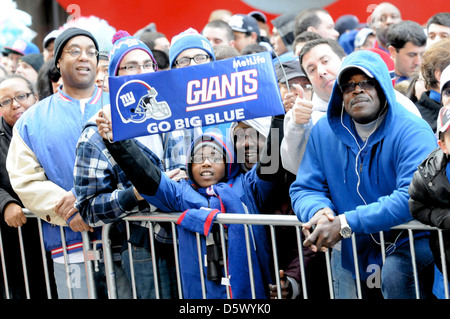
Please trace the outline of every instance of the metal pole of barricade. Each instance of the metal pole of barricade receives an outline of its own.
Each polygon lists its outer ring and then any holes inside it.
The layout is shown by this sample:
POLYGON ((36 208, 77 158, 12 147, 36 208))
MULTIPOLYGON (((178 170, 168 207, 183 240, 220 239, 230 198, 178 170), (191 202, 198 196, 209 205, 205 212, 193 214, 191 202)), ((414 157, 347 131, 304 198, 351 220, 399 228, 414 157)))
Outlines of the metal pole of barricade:
POLYGON ((50 276, 48 268, 48 264, 47 259, 45 246, 43 238, 42 222, 41 219, 36 217, 37 219, 39 235, 41 248, 41 252, 43 264, 45 280, 46 284, 47 295, 48 299, 52 299, 51 289, 50 282, 50 276))
POLYGON ((413 233, 411 229, 408 229, 409 241, 410 245, 411 261, 413 269, 414 282, 415 284, 416 299, 420 299, 419 284, 417 267, 416 263, 416 259, 414 243, 414 238, 413 233))
POLYGON ((179 299, 183 299, 182 286, 180 270, 179 261, 177 238, 176 225, 175 223, 171 223, 173 238, 173 245, 175 261, 176 272, 177 280, 177 285, 179 297, 179 299))
POLYGON ((5 290, 5 295, 7 299, 10 299, 9 288, 7 276, 6 266, 4 252, 3 245, 3 241, 1 231, 0 229, 0 248, 1 262, 3 271, 3 275, 5 290))
POLYGON ((279 270, 278 258, 278 254, 276 244, 276 237, 273 225, 270 225, 271 239, 273 255, 274 265, 275 276, 277 289, 277 298, 280 299, 282 298, 281 291, 281 286, 279 270))
POLYGON ((227 298, 227 299, 231 299, 231 295, 230 290, 231 288, 229 280, 228 267, 226 250, 226 246, 227 244, 225 238, 225 233, 224 226, 223 224, 219 224, 221 240, 222 252, 222 258, 224 265, 224 270, 227 298))
POLYGON ((444 243, 443 238, 442 229, 438 229, 437 232, 438 232, 438 236, 440 252, 443 279, 444 283, 444 287, 445 299, 449 299, 448 279, 447 266, 444 248, 444 243))
POLYGON ((21 257, 22 263, 23 272, 25 288, 26 295, 27 299, 30 299, 30 293, 28 276, 27 269, 26 259, 23 240, 22 228, 20 225, 18 228, 19 244, 21 257))
POLYGON ((359 264, 357 252, 356 242, 356 238, 355 233, 352 233, 351 237, 352 243, 353 256, 354 260, 355 272, 355 277, 357 289, 357 293, 358 299, 362 299, 361 282, 361 280, 359 270, 359 264))
POLYGON ((380 231, 379 234, 380 238, 380 242, 382 258, 382 263, 384 264, 386 257, 386 252, 384 236, 384 232, 382 231, 380 231))
POLYGON ((89 235, 88 235, 87 231, 83 231, 82 233, 81 231, 83 243, 83 251, 85 264, 86 274, 88 289, 88 293, 89 299, 97 299, 97 293, 95 285, 94 275, 92 263, 92 259, 96 260, 96 256, 88 256, 91 251, 89 235))
POLYGON ((254 279, 253 267, 251 253, 251 247, 249 231, 249 226, 246 224, 244 224, 245 236, 248 263, 249 271, 250 287, 251 289, 252 299, 256 299, 256 297, 254 279))
POLYGON ((200 280, 201 278, 202 295, 203 299, 206 299, 206 291, 204 275, 203 268, 202 249, 201 244, 202 246, 200 235, 199 233, 196 233, 197 246, 198 260, 199 264, 200 280))
POLYGON ((103 250, 103 254, 105 269, 106 279, 108 290, 108 295, 110 299, 117 299, 117 290, 115 276, 114 264, 111 246, 111 241, 109 237, 110 231, 113 224, 107 224, 102 227, 103 250))
MULTIPOLYGON (((223 224, 240 224, 262 225, 289 225, 293 226, 297 225, 301 225, 301 223, 296 216, 284 216, 281 220, 279 215, 263 214, 257 216, 250 214, 218 214, 216 217, 216 222, 223 224)), ((251 255, 249 254, 250 244, 250 238, 248 228, 244 225, 245 229, 246 237, 245 236, 246 242, 247 252, 249 260, 249 263, 251 263, 251 255)), ((254 283, 253 268, 249 266, 250 278, 252 287, 252 295, 255 295, 254 283)))
POLYGON ((126 224, 127 241, 129 260, 130 272, 131 282, 133 297, 135 299, 137 299, 136 282, 135 277, 134 266, 133 253, 133 249, 131 244, 129 240, 130 238, 130 230, 129 221, 127 221, 126 224))
POLYGON ((334 293, 334 289, 332 275, 332 270, 330 256, 331 255, 330 250, 328 250, 325 252, 325 256, 327 271, 328 283, 329 287, 330 299, 334 299, 335 298, 334 293))
MULTIPOLYGON (((247 224, 254 225, 285 225, 297 227, 297 234, 301 225, 296 216, 262 215, 257 216, 246 214, 218 214, 214 223, 218 223, 221 227, 225 224, 244 224, 246 235, 246 241, 248 257, 250 257, 249 251, 250 247, 250 238, 247 224)), ((355 234, 352 234, 352 251, 354 260, 357 291, 357 295, 360 300, 362 296, 359 262, 357 254, 357 248, 355 234)), ((179 217, 178 213, 153 213, 151 214, 145 214, 144 219, 150 217, 157 221, 167 221, 172 223, 172 229, 176 235, 176 226, 173 221, 179 217)), ((201 246, 200 235, 197 233, 197 249, 199 253, 198 257, 202 286, 203 298, 206 298, 204 273, 203 271, 204 257, 201 252, 201 246)), ((393 229, 437 229, 434 227, 424 225, 417 221, 410 222, 390 228, 393 229)), ((177 274, 179 294, 182 296, 182 287, 180 275, 177 242, 174 238, 174 250, 176 261, 177 274)), ((327 267, 327 273, 330 285, 330 297, 334 299, 334 293, 333 289, 329 250, 325 255, 327 267)), ((384 261, 387 253, 385 247, 384 233, 380 231, 380 244, 382 247, 382 254, 384 261)), ((126 220, 143 220, 141 215, 127 216, 126 220)), ((302 258, 301 254, 302 250, 301 237, 297 236, 298 245, 300 254, 299 258, 302 258)), ((302 269, 302 284, 305 285, 304 274, 304 269, 302 269)), ((222 242, 225 242, 223 228, 221 230, 222 242)), ((223 254, 226 255, 225 245, 222 244, 223 254)), ((225 276, 228 276, 225 261, 225 276)), ((302 289, 306 292, 306 285, 302 289)), ((252 266, 248 270, 252 272, 252 266)), ((251 281, 251 286, 255 283, 251 281)), ((447 279, 446 273, 444 279, 447 279)), ((254 295, 254 286, 252 292, 254 295)))
POLYGON ((67 249, 65 238, 64 230, 63 226, 60 226, 60 232, 62 245, 63 251, 64 260, 66 275, 66 281, 69 295, 69 299, 73 299, 72 288, 72 284, 70 276, 69 266, 69 262, 68 258, 67 249))
POLYGON ((158 278, 158 271, 156 261, 157 263, 156 257, 154 239, 154 231, 153 224, 152 222, 148 222, 149 227, 149 231, 150 243, 152 260, 153 274, 155 291, 155 295, 156 299, 160 299, 159 287, 158 278))
POLYGON ((302 283, 303 298, 308 300, 305 270, 304 264, 303 247, 302 240, 300 227, 299 226, 295 226, 296 230, 297 242, 299 257, 300 268, 300 272, 302 283))

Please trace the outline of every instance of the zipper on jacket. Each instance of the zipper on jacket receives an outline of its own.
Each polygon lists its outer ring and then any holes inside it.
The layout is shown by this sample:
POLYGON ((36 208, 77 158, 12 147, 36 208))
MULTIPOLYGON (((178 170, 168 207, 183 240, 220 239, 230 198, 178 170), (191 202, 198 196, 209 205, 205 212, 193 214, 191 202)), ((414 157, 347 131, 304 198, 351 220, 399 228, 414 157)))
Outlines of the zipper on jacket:
POLYGON ((359 172, 361 173, 362 172, 363 164, 361 161, 359 168, 359 172))

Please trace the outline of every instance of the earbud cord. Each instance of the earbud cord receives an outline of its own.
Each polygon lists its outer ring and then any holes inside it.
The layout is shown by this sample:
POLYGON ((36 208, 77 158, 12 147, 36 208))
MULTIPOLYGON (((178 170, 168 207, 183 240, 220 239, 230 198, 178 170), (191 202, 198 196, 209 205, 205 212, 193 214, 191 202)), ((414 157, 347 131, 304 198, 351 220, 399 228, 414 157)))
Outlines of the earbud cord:
MULTIPOLYGON (((347 128, 343 122, 343 119, 344 105, 342 106, 341 113, 341 124, 349 133, 354 139, 359 149, 359 151, 356 156, 355 161, 355 171, 358 180, 356 190, 360 198, 361 198, 365 205, 367 205, 367 203, 363 197, 359 190, 360 183, 361 181, 358 169, 358 159, 361 153, 367 145, 368 141, 371 136, 376 130, 378 127, 378 122, 380 118, 387 106, 387 99, 385 103, 385 104, 377 119, 374 129, 369 135, 366 140, 362 148, 360 146, 357 139, 351 131, 347 128)), ((386 252, 387 251, 392 248, 390 247, 395 247, 397 241, 403 231, 399 233, 399 234, 395 240, 394 243, 388 242, 386 243, 390 245, 386 248, 386 252)), ((371 238, 373 239, 376 244, 381 245, 381 243, 376 240, 373 236, 374 235, 370 234, 371 238)))

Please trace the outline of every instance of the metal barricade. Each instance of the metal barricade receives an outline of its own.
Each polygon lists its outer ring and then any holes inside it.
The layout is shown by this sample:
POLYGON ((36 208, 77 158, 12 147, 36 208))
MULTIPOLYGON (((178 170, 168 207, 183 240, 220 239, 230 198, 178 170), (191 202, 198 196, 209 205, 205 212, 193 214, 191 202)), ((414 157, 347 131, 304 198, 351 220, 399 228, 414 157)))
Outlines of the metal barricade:
MULTIPOLYGON (((302 251, 302 237, 301 228, 302 224, 295 216, 256 214, 218 214, 215 221, 220 227, 223 260, 226 260, 224 225, 231 224, 244 224, 246 246, 249 251, 250 243, 249 226, 254 225, 263 225, 269 227, 271 236, 270 240, 273 253, 274 269, 278 296, 281 300, 281 284, 279 274, 277 243, 275 233, 275 226, 286 226, 295 227, 300 261, 302 298, 308 299, 308 289, 306 285, 304 260, 302 251)), ((413 231, 424 230, 438 232, 442 260, 434 262, 441 262, 445 289, 445 297, 449 300, 447 268, 446 268, 442 230, 422 224, 414 220, 408 223, 391 228, 394 229, 402 229, 408 231, 416 292, 416 297, 420 298, 418 287, 419 282, 416 264, 413 231)), ((167 222, 171 223, 174 239, 173 248, 176 260, 176 269, 178 284, 178 294, 181 299, 183 295, 181 286, 176 233, 176 222, 181 213, 151 213, 147 214, 134 214, 123 218, 127 223, 147 221, 151 240, 155 237, 152 222, 167 222)), ((358 298, 362 298, 356 242, 356 234, 351 234, 352 246, 355 263, 357 294, 358 298)), ((197 249, 203 298, 206 298, 206 287, 203 272, 203 259, 201 255, 200 240, 200 234, 197 234, 197 249)), ((329 250, 325 255, 330 298, 334 300, 330 254, 329 250)), ((108 272, 108 286, 110 298, 117 298, 114 276, 113 272, 108 272)), ((255 299, 255 287, 253 275, 251 254, 247 251, 251 292, 255 299)), ((152 264, 155 275, 158 270, 156 265, 154 245, 151 243, 152 264)), ((382 256, 384 263, 386 256, 383 232, 380 232, 382 256)), ((108 252, 109 247, 104 246, 106 264, 113 265, 108 252)), ((111 225, 104 226, 103 236, 104 242, 108 237, 108 233, 111 225)), ((154 285, 159 299, 157 276, 154 275, 154 285)), ((224 268, 224 276, 228 278, 228 270, 225 263, 224 268)), ((133 268, 131 256, 130 258, 130 267, 133 268)), ((227 295, 230 299, 230 292, 227 288, 227 295)), ((134 296, 136 299, 136 293, 134 289, 134 296)))
MULTIPOLYGON (((257 215, 247 214, 218 214, 215 221, 219 226, 223 260, 226 260, 226 252, 225 225, 232 224, 244 224, 246 246, 247 250, 251 294, 254 299, 256 295, 252 267, 253 262, 251 256, 248 252, 251 244, 251 237, 249 227, 253 225, 263 225, 269 227, 270 240, 273 256, 274 281, 277 287, 278 298, 281 298, 281 284, 279 274, 277 243, 275 228, 279 226, 295 227, 296 238, 299 255, 302 297, 308 300, 308 289, 305 277, 305 266, 302 247, 303 245, 301 225, 296 216, 272 215, 261 214, 257 215)), ((114 224, 108 224, 102 227, 102 239, 92 243, 87 232, 82 232, 86 277, 87 277, 89 298, 93 299, 97 298, 94 276, 98 263, 103 259, 108 290, 108 299, 118 299, 115 275, 115 270, 110 237, 110 232, 114 224), (101 251, 97 249, 97 245, 101 245, 101 251)), ((154 275, 154 285, 156 293, 156 298, 160 298, 160 288, 157 275, 159 270, 156 261, 157 252, 154 245, 155 235, 153 223, 170 222, 173 235, 173 250, 177 283, 178 298, 182 299, 183 295, 178 254, 176 223, 180 213, 150 213, 148 214, 135 214, 125 217, 128 239, 130 235, 129 223, 147 221, 150 243, 150 250, 152 258, 152 267, 154 275)), ((445 293, 445 298, 449 300, 448 281, 448 276, 445 258, 443 235, 443 231, 437 228, 424 225, 414 220, 408 223, 391 228, 408 231, 416 294, 416 298, 420 298, 418 270, 417 271, 413 231, 436 231, 438 235, 441 260, 435 260, 436 264, 441 262, 445 293)), ((48 270, 48 262, 45 249, 42 230, 42 221, 33 214, 26 211, 27 218, 37 218, 47 294, 47 298, 51 299, 50 279, 52 275, 48 270)), ((19 227, 18 232, 24 277, 26 296, 30 298, 27 268, 28 266, 26 259, 21 227, 19 227)), ((358 298, 362 298, 356 242, 356 234, 352 234, 351 240, 355 264, 357 294, 358 298)), ((5 297, 9 299, 8 276, 6 269, 6 261, 3 252, 4 242, 0 233, 0 259, 3 271, 3 280, 5 287, 5 297)), ((197 251, 199 258, 199 267, 203 298, 206 298, 206 290, 205 279, 203 275, 203 259, 201 253, 201 245, 200 234, 197 234, 197 251)), ((325 258, 330 299, 334 299, 334 294, 332 280, 333 276, 329 252, 325 252, 325 258)), ((68 263, 68 253, 65 244, 63 227, 60 227, 63 246, 63 251, 67 278, 70 278, 68 263)), ((133 297, 137 298, 134 276, 133 257, 131 252, 130 255, 131 280, 133 291, 133 297)), ((386 257, 383 232, 380 232, 380 244, 383 263, 386 257)), ((225 262, 224 269, 224 277, 228 278, 228 268, 225 262)), ((231 299, 231 293, 228 286, 227 297, 231 299)), ((132 252, 130 243, 128 251, 132 252)))
MULTIPOLYGON (((87 288, 89 299, 96 299, 97 297, 94 276, 94 270, 93 263, 99 261, 100 257, 93 248, 93 244, 90 240, 87 232, 82 232, 83 246, 83 251, 85 263, 85 269, 87 280, 87 288)), ((43 236, 42 225, 43 221, 28 210, 24 209, 25 216, 28 218, 35 218, 37 222, 41 252, 45 281, 45 285, 48 299, 51 299, 56 296, 52 296, 51 281, 51 277, 53 274, 49 272, 49 268, 43 236)), ((34 265, 28 265, 25 254, 25 250, 22 231, 22 227, 17 228, 20 247, 20 253, 22 265, 22 269, 24 280, 24 289, 26 293, 26 298, 30 300, 30 288, 27 268, 34 265)), ((6 262, 7 262, 4 255, 4 247, 5 243, 0 229, 0 256, 2 269, 3 283, 5 288, 4 295, 6 299, 11 299, 6 262)), ((61 239, 63 247, 64 262, 66 273, 67 282, 69 282, 70 275, 69 271, 68 254, 66 244, 64 231, 62 226, 54 226, 60 228, 61 239)), ((68 291, 70 298, 74 297, 68 284, 68 291)))

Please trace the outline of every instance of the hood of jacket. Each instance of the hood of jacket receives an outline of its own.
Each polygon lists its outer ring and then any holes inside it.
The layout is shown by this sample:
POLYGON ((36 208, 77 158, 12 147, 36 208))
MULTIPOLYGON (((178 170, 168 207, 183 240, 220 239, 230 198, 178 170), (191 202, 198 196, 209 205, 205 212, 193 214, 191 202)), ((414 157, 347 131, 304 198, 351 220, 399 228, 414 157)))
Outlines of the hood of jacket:
POLYGON ((220 133, 216 132, 208 132, 201 135, 192 142, 189 149, 188 154, 186 168, 187 166, 187 173, 190 181, 196 184, 192 176, 192 158, 197 147, 201 144, 205 144, 214 143, 223 153, 226 157, 226 174, 225 181, 232 179, 238 174, 240 167, 236 159, 234 150, 233 146, 228 139, 225 139, 220 133))
POLYGON ((288 51, 292 50, 292 46, 294 41, 294 27, 296 14, 292 13, 286 13, 272 20, 271 19, 272 25, 276 27, 279 34, 288 51))
MULTIPOLYGON (((353 125, 351 117, 345 112, 342 93, 338 84, 338 80, 344 72, 351 68, 356 68, 363 69, 365 73, 369 72, 378 83, 387 102, 387 111, 384 120, 379 126, 377 130, 371 135, 369 143, 372 144, 382 139, 385 135, 387 129, 393 125, 394 118, 399 108, 396 100, 395 93, 387 66, 379 55, 373 52, 366 50, 359 50, 351 54, 345 58, 342 64, 332 91, 327 112, 327 116, 330 127, 338 137, 344 143, 349 146, 355 145, 355 137, 347 131, 350 130, 354 133, 353 125)), ((380 92, 377 93, 380 97, 380 92)))
MULTIPOLYGON (((245 120, 241 121, 249 126, 253 128, 267 139, 269 134, 272 120, 271 116, 266 117, 256 118, 253 119, 245 120)), ((235 151, 235 144, 234 131, 237 126, 240 122, 233 122, 230 127, 228 131, 229 136, 228 137, 230 143, 235 151)), ((245 165, 245 162, 241 162, 240 165, 243 171, 246 172, 249 170, 245 165)), ((238 161, 240 159, 235 159, 238 161)))
MULTIPOLYGON (((253 118, 255 119, 243 120, 242 122, 249 126, 253 127, 255 129, 266 138, 268 137, 271 125, 272 116, 267 116, 269 117, 253 118)), ((235 141, 234 140, 234 130, 240 122, 234 122, 230 125, 229 134, 229 139, 232 145, 234 146, 235 141)))

